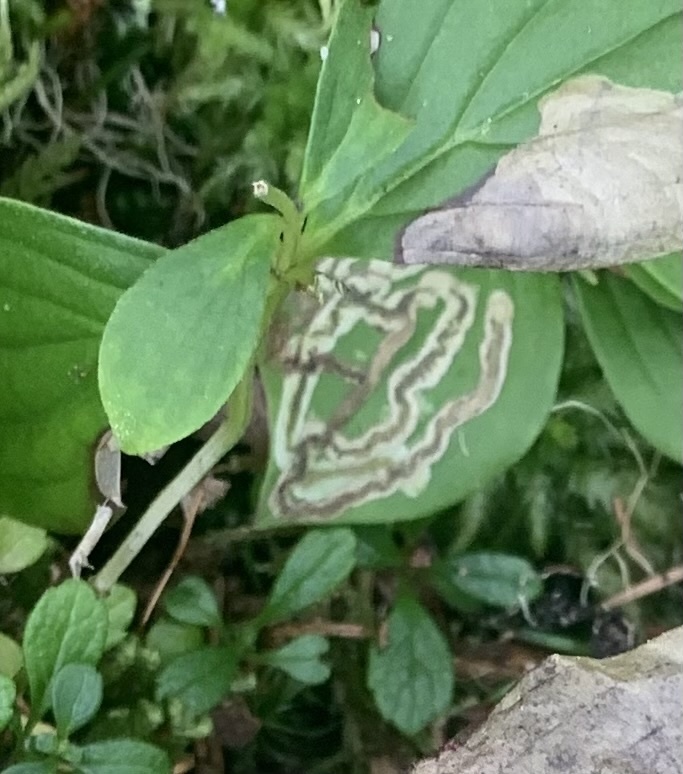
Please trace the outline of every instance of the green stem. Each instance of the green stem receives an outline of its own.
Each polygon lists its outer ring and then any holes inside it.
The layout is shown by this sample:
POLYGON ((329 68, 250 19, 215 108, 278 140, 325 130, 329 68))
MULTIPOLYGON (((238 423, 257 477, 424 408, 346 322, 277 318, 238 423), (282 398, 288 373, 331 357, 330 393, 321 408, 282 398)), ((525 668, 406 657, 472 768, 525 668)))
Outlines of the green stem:
POLYGON ((255 196, 279 212, 282 216, 284 224, 283 233, 283 246, 281 254, 276 263, 276 268, 278 272, 284 275, 294 264, 297 258, 298 244, 303 222, 303 216, 289 196, 281 190, 262 180, 253 183, 253 191, 255 196))
POLYGON ((255 196, 278 211, 282 216, 287 226, 294 229, 299 230, 301 224, 302 218, 301 214, 294 203, 288 195, 276 187, 262 180, 253 183, 253 191, 255 196))
POLYGON ((228 406, 228 417, 175 478, 161 491, 142 516, 136 525, 106 564, 92 579, 92 583, 98 592, 105 593, 109 591, 168 515, 179 503, 212 469, 221 459, 241 438, 249 418, 251 406, 251 372, 240 383, 231 397, 228 406))

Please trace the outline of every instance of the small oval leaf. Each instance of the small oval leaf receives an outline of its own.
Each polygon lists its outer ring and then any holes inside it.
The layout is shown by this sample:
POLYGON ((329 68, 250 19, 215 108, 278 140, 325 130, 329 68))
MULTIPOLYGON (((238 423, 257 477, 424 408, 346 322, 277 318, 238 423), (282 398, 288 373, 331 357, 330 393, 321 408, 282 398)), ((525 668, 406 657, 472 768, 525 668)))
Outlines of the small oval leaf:
POLYGON ((323 530, 314 530, 305 535, 292 552, 275 582, 269 601, 259 617, 260 625, 285 619, 302 609, 324 598, 346 578, 354 567, 356 559, 356 540, 351 530, 342 528, 323 530))
POLYGON ((447 642, 428 614, 414 598, 405 595, 398 598, 388 620, 387 645, 383 648, 373 647, 370 652, 368 671, 368 686, 372 692, 382 716, 406 734, 415 734, 446 710, 451 700, 454 682, 452 660, 447 642))
POLYGON ((5 574, 18 572, 36 562, 44 552, 48 544, 47 536, 45 530, 27 525, 3 515, 0 519, 0 574, 5 574))
POLYGON ((329 643, 326 638, 319 635, 302 635, 276 650, 264 654, 259 658, 262 662, 279 669, 298 681, 308 685, 316 685, 324 682, 330 677, 330 667, 319 659, 329 650, 329 643))
POLYGON ((222 622, 215 595, 210 587, 203 579, 196 576, 188 576, 179 581, 181 582, 167 593, 164 603, 165 609, 170 616, 179 622, 193 625, 211 627, 219 627, 222 622))
POLYGON ((162 616, 150 629, 146 638, 146 646, 156 651, 159 655, 162 665, 168 664, 179 656, 199 649, 204 643, 204 632, 200 627, 175 622, 162 616))
POLYGON ((526 560, 518 556, 494 553, 477 552, 449 557, 433 565, 431 571, 437 580, 437 588, 447 600, 451 597, 448 592, 452 589, 456 598, 458 593, 484 604, 505 608, 519 607, 520 602, 530 602, 540 594, 542 589, 542 579, 526 560))
POLYGON ((124 639, 134 616, 137 602, 136 594, 132 589, 122 584, 115 584, 108 595, 102 599, 107 611, 108 620, 107 637, 105 648, 107 650, 113 647, 124 639))
POLYGON ((278 219, 273 215, 246 216, 164 255, 119 300, 105 328, 101 346, 98 372, 101 397, 114 434, 124 452, 135 454, 149 453, 188 435, 210 419, 221 408, 239 381, 256 347, 264 311, 271 261, 277 248, 278 219))
POLYGON ((189 711, 196 715, 204 714, 215 707, 229 692, 237 667, 237 656, 235 651, 225 647, 213 647, 207 646, 177 657, 164 668, 157 680, 157 699, 178 698, 189 711))
POLYGON ((20 670, 23 664, 23 659, 21 647, 15 640, 4 634, 0 633, 0 674, 13 678, 20 670))
POLYGON ((52 709, 55 718, 58 735, 63 739, 89 722, 99 709, 102 699, 103 684, 101 675, 91 666, 87 664, 66 664, 55 676, 51 685, 52 709))
POLYGON ((150 744, 135 739, 116 739, 91 743, 81 749, 82 755, 75 770, 81 774, 171 774, 171 765, 165 752, 150 744))
POLYGON ((38 717, 43 712, 46 692, 51 679, 65 664, 78 663, 96 665, 103 654, 107 630, 107 613, 104 605, 96 596, 92 588, 82 580, 70 579, 44 593, 30 614, 25 628, 23 644, 25 666, 29 683, 33 716, 38 717))
POLYGON ((10 722, 14 712, 14 704, 16 697, 16 687, 14 681, 5 675, 0 673, 0 732, 4 730, 10 722))

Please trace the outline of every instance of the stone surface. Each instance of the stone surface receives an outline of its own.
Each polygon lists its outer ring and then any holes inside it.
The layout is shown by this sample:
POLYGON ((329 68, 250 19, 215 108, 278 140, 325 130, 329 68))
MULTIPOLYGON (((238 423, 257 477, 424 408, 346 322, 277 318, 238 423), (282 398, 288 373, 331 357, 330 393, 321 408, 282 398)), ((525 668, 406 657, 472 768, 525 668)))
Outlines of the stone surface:
POLYGON ((627 653, 605 660, 553 655, 528 674, 495 708, 485 723, 461 745, 444 751, 436 758, 421 762, 412 771, 416 774, 683 774, 683 627, 679 627, 627 653))

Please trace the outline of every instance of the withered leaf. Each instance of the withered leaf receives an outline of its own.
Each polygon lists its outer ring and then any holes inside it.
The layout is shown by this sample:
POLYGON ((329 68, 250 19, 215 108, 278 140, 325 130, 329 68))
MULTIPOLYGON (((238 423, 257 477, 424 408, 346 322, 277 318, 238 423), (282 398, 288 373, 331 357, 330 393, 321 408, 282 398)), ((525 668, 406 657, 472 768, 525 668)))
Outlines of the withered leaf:
POLYGON ((683 94, 620 86, 601 76, 583 76, 567 82, 539 102, 541 121, 538 135, 504 156, 491 174, 465 193, 411 222, 400 235, 397 260, 409 264, 434 263, 542 271, 560 271, 611 266, 652 258, 683 248, 683 94))
POLYGON ((107 430, 100 439, 96 448, 94 461, 96 482, 100 492, 104 497, 106 501, 110 501, 119 507, 123 507, 121 496, 121 451, 118 443, 111 430, 107 430))

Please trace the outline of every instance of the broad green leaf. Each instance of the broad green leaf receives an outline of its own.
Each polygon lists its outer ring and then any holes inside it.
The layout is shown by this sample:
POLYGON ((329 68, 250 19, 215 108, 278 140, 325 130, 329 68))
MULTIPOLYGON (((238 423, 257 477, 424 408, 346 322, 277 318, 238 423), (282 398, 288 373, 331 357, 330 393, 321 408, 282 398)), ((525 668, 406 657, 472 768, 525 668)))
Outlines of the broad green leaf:
POLYGON ((179 622, 199 626, 220 628, 222 621, 213 589, 202 578, 195 576, 186 576, 172 589, 167 594, 164 601, 164 606, 168 614, 179 622))
POLYGON ((172 770, 171 764, 165 752, 151 744, 133 739, 114 739, 88 744, 81 748, 81 758, 75 769, 79 774, 169 774, 172 770))
POLYGON ((160 656, 162 664, 167 664, 178 656, 197 650, 204 644, 204 633, 200 627, 180 623, 161 617, 149 630, 146 640, 147 647, 157 651, 160 656))
POLYGON ((12 678, 19 672, 23 664, 23 659, 21 647, 15 640, 0 632, 0 675, 12 678))
POLYGON ((384 523, 427 516, 468 496, 519 459, 528 450, 542 428, 554 403, 563 349, 562 305, 557 278, 530 274, 468 269, 401 267, 378 261, 342 259, 320 262, 323 304, 299 294, 282 311, 268 359, 261 369, 267 399, 270 430, 270 462, 262 488, 257 518, 260 525, 296 522, 384 523))
POLYGON ((371 90, 371 88, 355 99, 359 106, 353 113, 346 135, 313 185, 308 189, 303 188, 302 195, 305 208, 312 208, 321 202, 343 192, 362 176, 367 168, 394 152, 409 133, 411 126, 409 121, 395 113, 385 110, 377 103, 371 90))
POLYGON ((3 515, 0 519, 0 574, 15 573, 35 563, 46 550, 48 543, 45 530, 25 524, 3 515))
POLYGON ((107 423, 98 395, 96 368, 99 341, 106 322, 121 292, 133 283, 163 249, 18 202, 0 198, 0 373, 4 374, 0 382, 0 513, 58 532, 80 532, 89 524, 95 504, 93 489, 93 447, 107 423))
POLYGON ((444 712, 451 702, 454 683, 452 657, 447 642, 433 621, 421 605, 410 596, 404 595, 398 598, 388 619, 387 641, 383 649, 373 645, 370 651, 367 680, 381 715, 405 734, 415 734, 444 712))
MULTIPOLYGON (((392 255, 396 230, 425 209, 453 197, 478 181, 493 167, 502 153, 535 133, 538 125, 537 101, 570 77, 589 72, 604 75, 621 84, 679 91, 681 87, 680 54, 680 5, 674 0, 634 3, 625 11, 621 0, 495 0, 486 3, 428 0, 418 3, 399 3, 383 0, 373 19, 382 39, 374 59, 376 97, 382 106, 415 120, 414 130, 396 151, 369 167, 351 190, 323 203, 309 215, 306 237, 310 253, 380 257, 392 255)), ((359 72, 367 52, 346 50, 333 34, 327 63, 349 57, 351 73, 359 72)), ((370 15, 351 2, 347 13, 355 13, 359 39, 365 40, 371 25, 370 15)), ((343 129, 320 131, 310 139, 323 149, 339 140, 343 129)), ((340 106, 348 112, 342 128, 352 121, 353 106, 348 98, 340 106)), ((327 95, 319 88, 316 107, 326 108, 327 95)), ((327 72, 321 72, 321 87, 327 72)))
POLYGON ((14 681, 3 673, 0 673, 0 733, 4 730, 10 722, 14 713, 14 704, 16 697, 16 687, 14 681))
POLYGON ((449 585, 454 591, 484 604, 505 608, 519 607, 521 601, 530 603, 542 592, 542 579, 530 564, 520 556, 482 552, 451 556, 433 565, 430 572, 439 579, 438 587, 441 593, 449 585))
POLYGON ((54 588, 48 589, 42 596, 30 614, 25 628, 23 644, 25 667, 29 682, 32 713, 36 718, 42 713, 48 685, 55 674, 67 664, 80 663, 95 666, 103 654, 106 640, 107 620, 106 608, 89 585, 83 581, 71 579, 54 588))
POLYGON ((683 261, 680 254, 673 254, 638 264, 625 266, 624 271, 627 277, 659 304, 674 311, 683 312, 683 261))
POLYGON ((373 13, 372 8, 360 8, 356 0, 346 0, 341 6, 328 48, 334 53, 323 62, 304 164, 300 192, 306 210, 311 210, 321 202, 341 194, 366 173, 368 167, 374 165, 394 152, 411 131, 411 122, 398 114, 387 110, 378 103, 373 93, 374 74, 371 67, 369 26, 373 13))
POLYGON ((115 584, 103 600, 107 612, 108 622, 105 650, 112 648, 123 640, 127 634, 135 613, 137 601, 134 590, 122 584, 115 584))
POLYGON ((103 683, 101 675, 90 665, 73 663, 66 665, 57 672, 51 683, 51 707, 56 721, 57 733, 63 739, 89 722, 97 712, 102 702, 103 683))
POLYGON ((323 599, 347 578, 355 564, 356 540, 351 530, 342 528, 310 531, 301 539, 291 554, 277 578, 265 608, 257 619, 263 625, 286 619, 303 609, 323 599))
POLYGON ((329 649, 329 643, 326 638, 319 635, 302 635, 276 650, 260 655, 260 661, 283 671, 293 678, 305 684, 312 685, 323 683, 330 677, 330 666, 320 661, 320 656, 326 654, 329 649))
POLYGON ((187 436, 215 415, 240 381, 258 343, 268 287, 270 265, 278 246, 279 220, 273 215, 246 216, 164 255, 121 298, 108 321, 101 344, 98 374, 101 396, 114 433, 124 451, 135 455, 153 451, 187 436))
POLYGON ((43 760, 45 761, 26 762, 13 765, 4 770, 4 774, 56 774, 57 770, 57 762, 55 761, 43 760))
POLYGON ((592 286, 578 279, 574 284, 586 333, 607 381, 626 414, 637 430, 658 449, 679 462, 683 460, 683 405, 680 398, 683 393, 683 319, 681 315, 662 307, 628 281, 608 273, 601 273, 598 285, 592 286))
POLYGON ((324 167, 331 159, 348 134, 354 115, 363 105, 356 100, 372 88, 373 75, 370 63, 370 32, 374 10, 369 7, 362 8, 356 0, 343 0, 327 48, 329 54, 323 63, 316 92, 316 98, 305 155, 300 188, 304 191, 319 177, 324 167))
POLYGON ((225 647, 213 647, 207 646, 177 657, 164 668, 157 679, 157 699, 178 698, 190 713, 198 715, 208 712, 216 706, 228 695, 237 667, 237 654, 233 649, 225 647))

